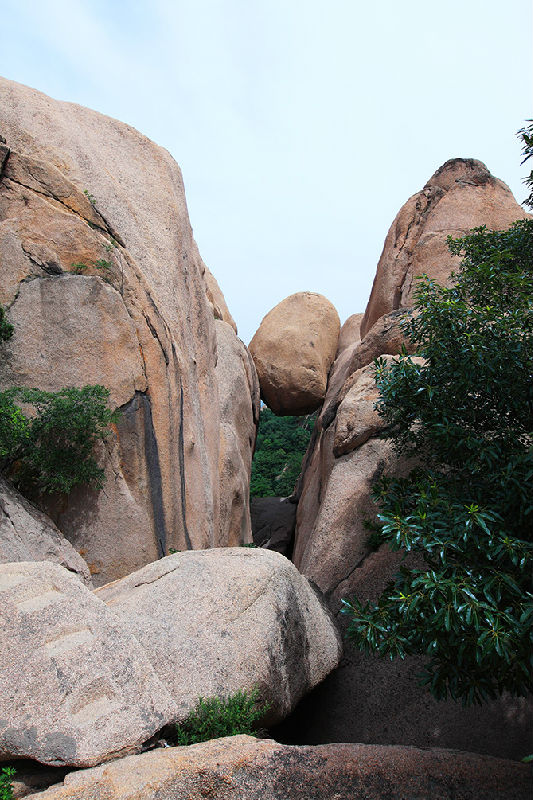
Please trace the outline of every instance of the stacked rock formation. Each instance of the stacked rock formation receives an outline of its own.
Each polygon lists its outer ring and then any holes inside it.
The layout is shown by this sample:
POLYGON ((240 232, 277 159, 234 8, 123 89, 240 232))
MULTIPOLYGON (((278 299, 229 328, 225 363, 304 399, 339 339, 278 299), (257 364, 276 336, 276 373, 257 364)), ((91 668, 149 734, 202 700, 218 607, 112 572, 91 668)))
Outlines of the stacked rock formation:
MULTIPOLYGON (((460 236, 483 224, 495 229, 507 228, 514 220, 527 216, 504 183, 493 177, 481 162, 470 159, 453 159, 442 166, 419 193, 409 199, 397 215, 387 236, 367 308, 361 324, 361 341, 347 332, 330 373, 328 388, 304 462, 298 490, 298 506, 293 561, 327 595, 333 612, 338 615, 342 598, 357 595, 362 599, 376 599, 397 570, 399 556, 386 549, 370 553, 367 524, 375 519, 375 507, 371 498, 372 485, 385 470, 400 473, 410 467, 394 453, 390 441, 379 438, 383 422, 372 407, 377 397, 372 364, 374 358, 398 354, 402 346, 413 347, 403 337, 400 322, 411 302, 414 277, 422 272, 444 283, 457 263, 446 250, 446 235, 460 236)), ((347 650, 341 668, 320 689, 307 713, 304 707, 295 724, 307 731, 307 742, 354 741, 446 746, 519 757, 533 721, 533 707, 524 699, 503 699, 479 709, 460 710, 453 702, 438 704, 416 684, 417 659, 391 663, 347 650), (360 691, 364 684, 374 687, 372 692, 360 691), (316 710, 327 707, 327 716, 316 710)))
POLYGON ((203 264, 192 236, 180 170, 170 155, 131 127, 77 105, 58 102, 28 88, 0 78, 0 299, 16 332, 4 346, 0 369, 0 389, 19 384, 54 391, 68 385, 102 384, 111 391, 111 404, 122 411, 119 422, 100 453, 107 477, 104 491, 76 490, 67 498, 55 498, 44 507, 64 534, 88 562, 96 585, 122 576, 170 551, 235 544, 251 539, 247 486, 257 423, 258 389, 253 365, 234 331, 234 324, 215 280, 203 264), (230 381, 239 386, 239 404, 228 403, 226 395, 230 381))

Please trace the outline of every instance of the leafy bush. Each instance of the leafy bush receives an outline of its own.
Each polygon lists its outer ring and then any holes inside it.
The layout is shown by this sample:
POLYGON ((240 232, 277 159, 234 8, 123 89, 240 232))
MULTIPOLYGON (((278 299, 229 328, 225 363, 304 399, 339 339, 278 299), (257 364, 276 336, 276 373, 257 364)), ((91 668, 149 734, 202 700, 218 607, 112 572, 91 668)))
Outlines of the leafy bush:
POLYGON ((256 688, 249 693, 245 690, 238 691, 224 699, 216 697, 204 698, 200 697, 194 710, 186 720, 176 726, 176 744, 181 745, 188 745, 212 739, 243 734, 253 735, 260 720, 268 709, 268 704, 257 705, 260 691, 256 688))
POLYGON ((0 393, 0 463, 9 473, 14 482, 24 489, 32 489, 42 493, 69 492, 77 485, 84 484, 96 489, 103 487, 104 471, 98 465, 93 453, 96 442, 106 439, 109 424, 117 419, 117 413, 106 407, 110 391, 100 385, 88 386, 81 388, 66 388, 54 393, 35 389, 13 388, 0 393), (14 400, 32 408, 32 414, 27 416, 14 400))
POLYGON ((252 466, 250 489, 251 496, 287 496, 291 495, 301 470, 301 463, 309 442, 316 415, 300 417, 292 416, 279 417, 266 407, 261 410, 255 453, 252 466))
POLYGON ((392 657, 418 653, 428 656, 422 679, 436 698, 462 698, 464 705, 496 697, 505 690, 517 696, 532 692, 533 630, 533 220, 521 220, 506 231, 493 232, 481 227, 462 239, 448 241, 451 252, 465 256, 452 288, 443 287, 424 276, 415 293, 415 313, 405 324, 405 332, 418 346, 418 354, 427 360, 418 366, 405 354, 388 368, 384 361, 377 361, 378 409, 399 452, 416 455, 422 464, 404 479, 386 476, 373 489, 382 527, 381 540, 418 556, 419 567, 404 566, 376 603, 345 602, 345 611, 352 617, 349 634, 359 648, 392 657))
POLYGON ((13 793, 12 780, 16 773, 16 769, 9 767, 3 767, 0 771, 0 800, 13 800, 14 795, 13 793))

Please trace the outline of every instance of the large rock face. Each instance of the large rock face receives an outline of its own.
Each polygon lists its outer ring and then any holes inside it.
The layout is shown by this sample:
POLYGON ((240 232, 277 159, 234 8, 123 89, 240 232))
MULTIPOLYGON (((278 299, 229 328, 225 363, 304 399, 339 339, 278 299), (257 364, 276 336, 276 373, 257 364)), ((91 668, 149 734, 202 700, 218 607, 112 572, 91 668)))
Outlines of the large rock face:
POLYGON ((324 296, 311 292, 300 292, 285 299, 266 315, 250 343, 249 348, 257 370, 263 401, 278 415, 300 415, 314 412, 324 400, 329 369, 335 357, 340 329, 340 320, 334 307, 324 296))
POLYGON ((0 762, 16 758, 31 758, 50 765, 90 766, 137 748, 171 720, 172 701, 167 689, 157 677, 139 643, 127 632, 109 609, 73 575, 58 565, 45 562, 20 562, 0 565, 0 641, 2 656, 0 663, 0 762))
POLYGON ((16 332, 4 346, 0 369, 0 389, 12 385, 35 386, 54 392, 66 385, 101 383, 111 390, 111 402, 122 410, 121 418, 101 452, 108 480, 102 493, 77 490, 67 498, 52 498, 46 505, 47 512, 89 563, 96 584, 118 578, 174 549, 217 546, 251 538, 246 493, 254 434, 255 380, 253 366, 231 328, 234 324, 214 278, 203 264, 191 234, 180 169, 167 152, 125 124, 72 104, 58 102, 28 88, 0 78, 0 131, 7 144, 0 144, 0 299, 16 332), (241 391, 238 409, 230 409, 219 381, 230 368, 241 391), (233 358, 237 362, 217 369, 216 317, 229 329, 219 337, 219 365, 233 358))
POLYGON ((240 548, 173 554, 95 592, 118 617, 124 629, 142 645, 159 677, 174 699, 174 719, 183 719, 195 705, 199 696, 225 696, 238 690, 259 687, 261 699, 271 704, 266 719, 269 723, 282 719, 293 709, 302 695, 318 684, 339 662, 341 649, 335 626, 310 585, 286 558, 271 551, 240 548))
POLYGON ((492 176, 484 164, 477 160, 456 158, 447 162, 435 172, 423 189, 408 200, 400 210, 389 230, 378 266, 370 298, 361 325, 361 337, 365 336, 372 326, 382 315, 411 304, 414 277, 423 273, 444 283, 458 263, 458 259, 449 253, 446 242, 447 236, 459 237, 465 235, 472 228, 484 225, 491 229, 505 229, 514 221, 527 215, 515 199, 506 184, 492 176))
POLYGON ((219 522, 220 528, 219 541, 234 546, 251 541, 251 526, 249 492, 249 480, 260 409, 259 385, 255 368, 248 350, 225 321, 216 320, 217 354, 216 376, 218 383, 220 411, 220 442, 219 459, 220 485, 225 489, 221 493, 219 522))
MULTIPOLYGON (((447 233, 458 236, 477 224, 502 229, 525 215, 503 183, 493 177, 479 161, 452 160, 437 171, 424 190, 406 203, 389 231, 362 327, 363 339, 345 337, 330 372, 327 393, 309 445, 297 491, 298 506, 293 561, 326 595, 333 613, 339 614, 342 598, 356 594, 363 599, 376 596, 394 576, 398 566, 398 554, 370 552, 367 524, 375 519, 376 509, 371 497, 372 486, 384 471, 400 474, 412 466, 399 459, 388 440, 380 438, 383 423, 372 407, 377 398, 371 363, 377 356, 398 354, 404 344, 413 352, 413 344, 404 340, 401 323, 411 299, 412 277, 423 272, 445 282, 455 265, 444 249, 447 233)), ((415 658, 393 663, 352 651, 348 645, 341 666, 299 710, 290 725, 296 726, 300 735, 289 740, 301 742, 302 729, 308 742, 351 741, 455 747, 517 758, 526 755, 523 744, 533 723, 533 703, 507 698, 467 711, 451 702, 438 704, 418 684, 416 676, 423 661, 415 658)), ((342 628, 347 628, 343 618, 338 618, 342 628)))
POLYGON ((186 747, 159 749, 88 770, 71 773, 59 784, 42 793, 31 795, 28 800, 91 800, 95 798, 112 798, 116 800, 154 800, 158 798, 201 800, 206 797, 215 797, 219 800, 353 800, 490 800, 529 800, 533 786, 530 769, 526 765, 472 754, 401 747, 336 744, 314 747, 287 747, 270 740, 259 740, 246 736, 235 736, 186 747))
POLYGON ((30 503, 6 481, 0 477, 0 563, 24 561, 50 561, 59 564, 75 574, 85 583, 90 585, 91 579, 87 563, 64 537, 50 519, 30 503))

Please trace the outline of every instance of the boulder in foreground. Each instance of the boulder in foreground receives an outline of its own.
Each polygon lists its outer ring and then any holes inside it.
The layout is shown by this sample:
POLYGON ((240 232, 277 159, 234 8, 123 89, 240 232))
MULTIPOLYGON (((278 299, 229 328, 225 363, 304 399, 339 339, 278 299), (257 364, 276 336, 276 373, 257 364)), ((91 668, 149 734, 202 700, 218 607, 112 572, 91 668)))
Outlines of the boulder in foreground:
POLYGON ((54 766, 91 766, 121 754, 133 752, 171 720, 171 698, 153 670, 142 648, 101 601, 74 576, 62 567, 48 562, 20 562, 0 565, 0 761, 29 758, 54 766))
POLYGON ((341 645, 335 625, 310 584, 287 559, 277 553, 261 549, 222 548, 175 554, 153 563, 122 579, 100 588, 95 593, 117 615, 123 628, 142 645, 157 674, 175 700, 174 719, 183 720, 195 705, 199 696, 226 696, 242 689, 250 690, 258 685, 261 700, 270 703, 270 708, 264 722, 270 724, 287 716, 303 695, 323 680, 339 664, 341 645))
POLYGON ((396 800, 530 800, 533 784, 529 767, 519 763, 461 752, 441 750, 422 750, 407 747, 354 744, 333 744, 314 747, 289 747, 270 740, 259 740, 246 736, 235 736, 186 747, 161 749, 126 758, 96 768, 67 775, 63 783, 30 797, 34 800, 93 800, 107 798, 114 800, 155 800, 162 797, 171 800, 202 800, 207 797, 224 800, 396 800))

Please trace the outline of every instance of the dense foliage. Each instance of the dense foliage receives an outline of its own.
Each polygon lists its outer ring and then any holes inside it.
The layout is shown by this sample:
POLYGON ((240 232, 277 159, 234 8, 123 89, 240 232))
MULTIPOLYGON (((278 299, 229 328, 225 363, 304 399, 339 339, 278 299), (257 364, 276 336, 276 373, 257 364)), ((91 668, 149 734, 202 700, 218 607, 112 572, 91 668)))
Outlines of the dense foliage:
POLYGON ((176 726, 176 744, 181 745, 188 745, 217 738, 242 734, 253 735, 260 720, 268 709, 266 704, 258 705, 259 691, 256 687, 250 692, 242 690, 221 700, 217 697, 205 698, 200 697, 193 712, 181 723, 176 726))
POLYGON ((107 405, 109 391, 101 386, 88 386, 81 388, 66 388, 54 393, 35 389, 11 388, 0 393, 0 466, 20 488, 45 493, 61 492, 68 493, 77 485, 84 484, 96 489, 101 488, 104 480, 104 471, 98 465, 94 455, 94 447, 97 441, 105 440, 110 422, 116 421, 116 412, 112 412, 107 405))
POLYGON ((426 277, 419 281, 415 299, 415 313, 405 322, 405 332, 418 346, 418 354, 427 360, 419 366, 404 354, 389 367, 382 361, 377 361, 378 408, 400 453, 414 454, 421 465, 403 479, 385 476, 374 489, 381 523, 381 539, 411 555, 377 603, 345 602, 345 611, 352 617, 349 634, 360 648, 392 657, 418 653, 428 656, 422 679, 437 699, 460 698, 467 704, 495 697, 506 690, 517 696, 532 692, 533 640, 533 220, 521 220, 502 233, 479 228, 463 239, 449 241, 450 252, 464 256, 453 286, 445 289, 426 277))
POLYGON ((15 769, 11 767, 3 767, 0 771, 0 800, 13 800, 14 795, 13 790, 12 781, 16 773, 15 769))
POLYGON ((315 419, 315 415, 301 417, 291 416, 278 417, 269 409, 264 407, 261 411, 255 452, 252 467, 250 490, 252 496, 274 496, 285 497, 291 495, 300 472, 302 460, 308 445, 315 419))

